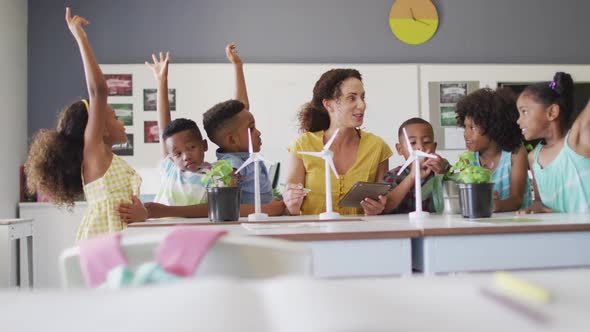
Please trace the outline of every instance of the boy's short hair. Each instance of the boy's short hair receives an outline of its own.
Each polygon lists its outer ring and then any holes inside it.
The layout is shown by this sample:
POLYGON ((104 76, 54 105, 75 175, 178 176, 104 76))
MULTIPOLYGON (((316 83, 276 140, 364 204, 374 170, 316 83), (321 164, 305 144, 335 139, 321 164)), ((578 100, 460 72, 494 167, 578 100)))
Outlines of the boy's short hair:
MULTIPOLYGON (((203 125, 209 139, 216 144, 219 145, 217 138, 218 131, 222 128, 228 128, 229 123, 233 117, 245 109, 245 104, 237 100, 232 99, 217 104, 212 107, 203 114, 203 125)), ((234 130, 234 128, 230 128, 230 130, 234 130)))
POLYGON ((429 126, 433 133, 434 133, 434 131, 432 125, 427 121, 421 118, 415 117, 407 120, 401 124, 398 130, 398 138, 403 136, 403 128, 413 124, 423 124, 429 126))
POLYGON ((202 140, 202 135, 196 123, 192 120, 184 118, 178 118, 169 123, 167 127, 164 130, 162 134, 162 138, 164 141, 168 138, 177 133, 187 130, 191 131, 195 136, 198 140, 202 140))

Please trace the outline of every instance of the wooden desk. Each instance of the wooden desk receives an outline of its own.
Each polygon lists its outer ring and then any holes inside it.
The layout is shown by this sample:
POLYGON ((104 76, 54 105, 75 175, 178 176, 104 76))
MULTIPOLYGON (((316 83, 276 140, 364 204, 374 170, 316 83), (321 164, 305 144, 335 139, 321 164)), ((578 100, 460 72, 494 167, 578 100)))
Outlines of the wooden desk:
POLYGON ((406 275, 412 273, 411 252, 411 239, 420 235, 420 230, 406 218, 397 218, 395 222, 391 222, 391 216, 361 217, 343 218, 343 221, 318 221, 316 216, 297 217, 271 217, 269 221, 254 223, 245 223, 246 219, 242 219, 242 223, 211 223, 206 219, 175 219, 151 220, 144 223, 132 224, 123 232, 129 234, 167 231, 168 227, 175 224, 222 229, 236 235, 248 235, 272 237, 295 241, 304 241, 312 248, 314 276, 321 277, 381 276, 394 275, 406 275))
POLYGON ((467 271, 484 271, 514 269, 523 269, 590 266, 590 215, 549 214, 536 214, 518 217, 513 213, 499 213, 490 218, 471 221, 458 215, 432 216, 427 220, 422 221, 418 227, 422 229, 422 236, 412 239, 413 268, 428 274, 467 271))

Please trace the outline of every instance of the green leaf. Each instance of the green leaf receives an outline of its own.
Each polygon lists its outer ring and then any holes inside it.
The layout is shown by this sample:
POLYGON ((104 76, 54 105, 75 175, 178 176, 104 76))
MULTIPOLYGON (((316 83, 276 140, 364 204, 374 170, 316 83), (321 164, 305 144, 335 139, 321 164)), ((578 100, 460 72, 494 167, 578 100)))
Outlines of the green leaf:
POLYGON ((432 200, 436 213, 442 213, 444 209, 443 186, 443 181, 445 181, 445 175, 436 175, 428 180, 422 187, 422 191, 423 197, 432 197, 432 200))
POLYGON ((231 184, 231 175, 233 172, 233 166, 229 161, 225 160, 218 160, 213 166, 203 177, 200 182, 207 187, 229 187, 231 184))
POLYGON ((471 163, 476 163, 476 159, 473 152, 468 151, 463 153, 459 157, 459 159, 453 166, 445 175, 445 180, 454 180, 458 182, 467 183, 491 183, 491 171, 487 169, 480 166, 476 166, 471 163), (457 174, 453 173, 456 171, 460 172, 457 174))

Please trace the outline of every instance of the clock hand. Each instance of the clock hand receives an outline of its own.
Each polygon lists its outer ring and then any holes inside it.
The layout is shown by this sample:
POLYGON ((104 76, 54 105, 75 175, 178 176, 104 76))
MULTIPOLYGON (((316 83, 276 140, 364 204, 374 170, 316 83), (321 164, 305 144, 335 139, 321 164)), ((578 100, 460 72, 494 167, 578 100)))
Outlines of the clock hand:
POLYGON ((413 12, 413 10, 414 9, 410 8, 411 15, 413 20, 419 22, 428 26, 431 25, 421 20, 415 18, 415 16, 413 12))
POLYGON ((416 21, 415 15, 414 14, 412 8, 410 8, 411 15, 413 20, 416 21))
POLYGON ((428 26, 431 25, 426 22, 418 19, 413 19, 416 21, 426 25, 428 26))

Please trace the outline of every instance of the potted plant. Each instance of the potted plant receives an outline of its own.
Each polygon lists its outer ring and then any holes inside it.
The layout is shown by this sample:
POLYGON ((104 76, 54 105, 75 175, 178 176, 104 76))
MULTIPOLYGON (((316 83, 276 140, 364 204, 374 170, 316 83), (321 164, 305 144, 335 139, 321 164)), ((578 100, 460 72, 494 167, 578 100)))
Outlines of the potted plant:
POLYGON ((424 185, 423 192, 432 196, 433 201, 436 211, 451 214, 460 213, 467 218, 473 218, 490 217, 493 209, 493 184, 491 181, 491 173, 488 169, 469 163, 475 161, 475 155, 471 152, 465 152, 460 155, 458 161, 443 175, 437 175, 430 180, 424 185))
POLYGON ((212 165, 212 167, 206 172, 201 181, 206 186, 208 203, 208 214, 210 221, 216 222, 225 221, 235 221, 239 220, 240 212, 240 189, 237 185, 237 178, 234 174, 233 168, 230 162, 226 160, 220 160, 212 165))
POLYGON ((493 184, 491 181, 491 171, 483 167, 474 165, 470 161, 475 162, 475 155, 471 152, 466 152, 461 154, 459 160, 449 171, 450 174, 457 170, 460 172, 456 175, 456 179, 459 189, 459 199, 463 217, 470 218, 474 218, 491 217, 493 209, 493 184))

